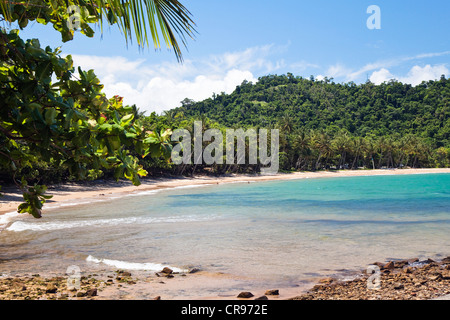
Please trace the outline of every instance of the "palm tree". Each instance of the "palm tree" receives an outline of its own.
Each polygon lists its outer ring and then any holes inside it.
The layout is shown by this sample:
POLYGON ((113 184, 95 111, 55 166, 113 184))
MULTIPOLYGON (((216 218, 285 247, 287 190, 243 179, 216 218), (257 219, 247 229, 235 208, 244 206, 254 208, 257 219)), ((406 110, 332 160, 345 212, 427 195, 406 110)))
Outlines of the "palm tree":
POLYGON ((40 23, 53 23, 55 28, 63 34, 63 41, 71 40, 73 36, 73 30, 69 30, 65 23, 74 14, 73 7, 79 11, 77 19, 80 19, 82 32, 91 36, 93 32, 87 23, 97 23, 103 28, 104 21, 111 25, 117 24, 127 42, 135 38, 140 47, 149 46, 151 41, 156 49, 161 49, 161 36, 168 49, 173 48, 178 61, 183 60, 178 38, 186 48, 186 36, 193 38, 195 31, 195 24, 191 18, 191 13, 177 0, 28 0, 24 1, 12 0, 0 0, 0 13, 7 22, 17 22, 21 28, 25 27, 29 20, 35 20, 40 23), (24 12, 18 18, 15 12, 24 12), (18 5, 23 7, 18 11, 18 5), (87 21, 81 20, 83 16, 87 21))
POLYGON ((347 155, 351 150, 351 138, 348 133, 347 131, 339 131, 332 141, 332 145, 334 150, 339 156, 339 162, 337 168, 337 169, 341 169, 345 167, 347 155))
POLYGON ((328 159, 333 155, 333 151, 331 147, 330 138, 328 134, 323 130, 317 130, 312 132, 311 139, 311 143, 313 147, 318 153, 318 157, 314 166, 314 170, 318 170, 320 162, 322 158, 326 161, 328 159))

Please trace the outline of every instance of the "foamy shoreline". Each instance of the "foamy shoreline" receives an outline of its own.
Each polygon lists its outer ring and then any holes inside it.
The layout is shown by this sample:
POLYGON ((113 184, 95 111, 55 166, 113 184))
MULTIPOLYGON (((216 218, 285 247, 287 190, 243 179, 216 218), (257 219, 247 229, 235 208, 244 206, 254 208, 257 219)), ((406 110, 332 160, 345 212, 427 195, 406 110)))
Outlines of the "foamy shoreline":
MULTIPOLYGON (((281 173, 274 175, 233 175, 216 177, 208 176, 199 176, 191 178, 150 178, 142 179, 142 184, 136 187, 127 181, 97 181, 90 183, 69 183, 58 185, 49 186, 47 194, 54 196, 44 205, 43 214, 52 209, 62 206, 68 206, 105 200, 120 197, 126 195, 138 195, 144 193, 150 193, 157 192, 164 189, 185 188, 230 183, 237 183, 301 179, 363 176, 386 175, 415 174, 444 173, 450 173, 450 168, 437 168, 433 169, 392 169, 358 170, 327 171, 307 172, 281 173)), ((13 216, 22 200, 22 195, 17 189, 5 188, 2 191, 3 197, 0 197, 0 218, 7 219, 7 216, 13 216)))

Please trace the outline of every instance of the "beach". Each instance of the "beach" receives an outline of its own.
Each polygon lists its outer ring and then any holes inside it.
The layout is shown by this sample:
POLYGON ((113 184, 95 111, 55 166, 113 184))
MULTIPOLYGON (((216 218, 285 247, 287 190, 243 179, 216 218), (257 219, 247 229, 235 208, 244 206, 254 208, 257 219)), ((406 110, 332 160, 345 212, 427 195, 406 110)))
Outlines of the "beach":
MULTIPOLYGON (((238 183, 298 179, 330 178, 331 177, 348 177, 378 175, 394 175, 417 174, 440 173, 450 173, 450 168, 436 168, 434 169, 400 169, 356 170, 326 171, 308 172, 279 173, 274 175, 247 175, 241 174, 216 177, 212 176, 199 176, 190 178, 186 177, 162 178, 143 178, 141 186, 135 186, 130 182, 125 180, 117 181, 107 181, 101 180, 92 182, 78 183, 68 183, 57 185, 49 186, 46 194, 54 196, 43 208, 43 213, 50 210, 48 204, 55 205, 59 203, 67 203, 81 201, 85 202, 91 199, 97 199, 104 196, 121 195, 130 193, 173 188, 231 183, 238 183)), ((3 187, 2 191, 3 197, 0 197, 0 214, 15 212, 22 200, 21 193, 15 188, 3 187)))
MULTIPOLYGON (((82 273, 82 289, 73 292, 64 287, 68 276, 61 274, 52 276, 43 274, 16 274, 12 271, 3 273, 0 278, 0 299, 170 299, 252 299, 263 297, 270 299, 289 299, 295 297, 299 299, 344 299, 361 298, 370 299, 374 296, 353 293, 343 290, 325 295, 326 287, 314 287, 314 283, 318 283, 322 286, 327 285, 336 290, 345 282, 340 279, 329 280, 311 276, 311 282, 300 286, 286 287, 254 287, 250 289, 252 294, 249 298, 238 298, 240 291, 230 291, 217 295, 197 295, 198 290, 206 288, 213 290, 233 281, 245 281, 224 273, 201 270, 166 273, 162 272, 147 272, 116 269, 100 269, 95 272, 82 273), (315 295, 310 292, 321 293, 315 295)), ((191 178, 148 178, 142 180, 142 185, 137 187, 126 181, 113 182, 105 181, 98 181, 86 183, 68 183, 60 185, 49 186, 48 193, 54 197, 44 205, 43 216, 51 215, 53 210, 64 206, 93 203, 128 195, 147 193, 158 190, 184 188, 195 186, 202 186, 238 183, 249 183, 265 181, 365 176, 415 174, 450 173, 450 169, 402 169, 400 170, 376 170, 330 171, 283 173, 271 176, 239 175, 232 175, 220 177, 202 176, 191 178)), ((426 263, 412 259, 410 266, 406 263, 393 269, 386 267, 387 261, 379 262, 383 276, 393 276, 396 283, 406 276, 416 275, 411 283, 420 283, 417 288, 411 289, 405 285, 403 291, 392 286, 383 286, 396 294, 377 294, 383 299, 429 299, 448 294, 448 263, 437 263, 426 268, 426 263), (422 293, 432 290, 433 295, 422 293), (410 267, 410 273, 402 272, 410 267), (394 276, 394 273, 400 273, 402 277, 394 276), (429 280, 428 277, 437 276, 429 280), (440 272, 441 276, 436 275, 440 272)), ((14 210, 20 202, 21 195, 12 188, 3 188, 1 202, 1 212, 6 213, 4 222, 14 218, 14 210)), ((355 279, 363 279, 354 287, 363 290, 364 278, 359 277, 362 273, 354 273, 355 279)), ((407 257, 401 256, 398 261, 402 261, 407 257)), ((368 265, 375 261, 367 261, 368 265)), ((350 284, 342 287, 354 286, 350 284)))

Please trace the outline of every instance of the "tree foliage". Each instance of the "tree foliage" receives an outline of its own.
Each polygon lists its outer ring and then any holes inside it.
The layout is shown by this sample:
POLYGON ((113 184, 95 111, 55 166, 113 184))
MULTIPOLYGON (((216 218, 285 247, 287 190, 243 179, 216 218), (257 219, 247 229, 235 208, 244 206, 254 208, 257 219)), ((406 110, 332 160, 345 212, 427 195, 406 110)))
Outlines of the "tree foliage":
MULTIPOLYGON (((76 75, 71 56, 61 57, 60 49, 42 48, 38 39, 24 40, 20 38, 18 30, 8 31, 4 27, 0 31, 0 172, 9 177, 22 189, 25 202, 19 206, 18 211, 31 213, 36 218, 41 217, 42 206, 49 196, 45 195, 46 185, 29 186, 28 181, 43 178, 40 169, 45 168, 66 173, 75 178, 81 180, 102 174, 102 168, 112 172, 116 179, 124 177, 139 186, 141 177, 148 173, 139 162, 139 158, 153 156, 164 161, 170 156, 171 144, 166 142, 171 130, 159 134, 145 129, 142 124, 136 107, 123 105, 122 98, 117 96, 108 99, 102 91, 103 86, 92 70, 86 71, 79 68, 76 75)), ((22 30, 31 21, 53 25, 54 29, 61 33, 63 41, 72 40, 76 26, 84 35, 93 36, 93 31, 89 23, 100 23, 117 24, 128 40, 135 36, 139 45, 149 44, 149 33, 156 48, 161 47, 160 33, 168 47, 173 48, 178 61, 183 59, 176 35, 185 43, 186 36, 192 36, 194 30, 190 14, 184 6, 176 0, 108 1, 100 0, 38 0, 16 1, 0 1, 0 14, 3 19, 10 23, 16 22, 22 30)))
POLYGON ((26 27, 31 20, 43 24, 50 24, 61 34, 63 43, 73 39, 75 29, 79 29, 81 33, 89 37, 93 37, 94 31, 89 24, 98 23, 103 30, 103 24, 118 26, 127 41, 135 40, 139 46, 147 46, 153 43, 155 48, 161 48, 162 39, 168 49, 172 48, 178 60, 182 61, 182 54, 179 41, 185 46, 188 37, 193 39, 195 32, 195 24, 191 17, 191 13, 177 0, 67 0, 1 0, 0 5, 0 12, 5 20, 9 22, 17 22, 20 28, 26 27))
MULTIPOLYGON (((230 94, 215 94, 210 98, 197 102, 187 99, 182 102, 182 106, 171 111, 175 114, 181 114, 187 119, 199 119, 206 118, 222 127, 265 128, 278 128, 280 132, 280 165, 282 170, 317 170, 327 168, 344 169, 368 168, 435 167, 448 167, 450 163, 450 80, 442 76, 440 80, 424 82, 416 87, 393 80, 377 86, 369 82, 358 85, 351 83, 335 83, 328 79, 318 81, 287 75, 272 75, 261 77, 256 84, 245 81, 230 94)), ((257 166, 238 169, 257 170, 257 166)), ((219 170, 224 170, 223 165, 219 170)))

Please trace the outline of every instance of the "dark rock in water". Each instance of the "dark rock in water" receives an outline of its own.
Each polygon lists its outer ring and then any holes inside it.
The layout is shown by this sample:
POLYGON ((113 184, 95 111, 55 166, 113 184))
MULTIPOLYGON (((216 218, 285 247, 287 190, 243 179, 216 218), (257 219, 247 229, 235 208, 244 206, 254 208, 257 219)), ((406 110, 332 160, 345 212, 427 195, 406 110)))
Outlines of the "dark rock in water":
POLYGON ((265 293, 265 295, 279 295, 279 290, 275 289, 276 290, 267 290, 265 293))
POLYGON ((379 267, 381 269, 384 267, 385 263, 379 262, 375 262, 370 265, 375 265, 379 267))
POLYGON ((251 292, 242 292, 236 297, 239 298, 250 298, 254 296, 251 292))
POLYGON ((86 293, 86 295, 90 297, 97 296, 97 292, 98 293, 96 288, 92 288, 94 289, 89 289, 86 293))
POLYGON ((199 272, 201 270, 197 268, 194 268, 188 271, 190 272, 187 272, 191 274, 199 272))
POLYGON ((268 297, 264 295, 263 296, 253 299, 255 300, 268 300, 268 297))
POLYGON ((429 258, 427 260, 421 261, 422 263, 429 264, 436 262, 435 261, 429 258))
POLYGON ((161 273, 168 274, 172 274, 173 272, 173 270, 167 267, 164 267, 162 271, 161 272, 161 273))
POLYGON ((447 257, 443 259, 442 260, 441 262, 446 264, 450 264, 450 256, 448 257, 447 257))
POLYGON ((319 280, 319 283, 327 284, 331 284, 334 280, 334 279, 330 277, 328 278, 324 278, 319 280))

